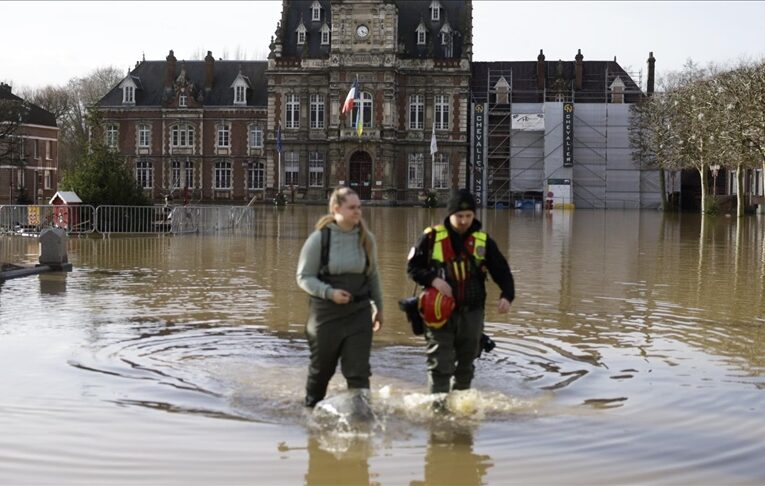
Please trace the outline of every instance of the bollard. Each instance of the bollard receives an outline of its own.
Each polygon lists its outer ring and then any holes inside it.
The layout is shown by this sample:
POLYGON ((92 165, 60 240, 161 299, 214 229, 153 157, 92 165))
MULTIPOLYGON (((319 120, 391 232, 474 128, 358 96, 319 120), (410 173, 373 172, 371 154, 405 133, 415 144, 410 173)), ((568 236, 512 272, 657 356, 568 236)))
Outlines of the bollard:
POLYGON ((58 228, 44 228, 38 238, 40 250, 39 264, 48 266, 55 270, 71 271, 71 264, 68 263, 68 256, 67 252, 68 246, 68 238, 64 229, 58 228))

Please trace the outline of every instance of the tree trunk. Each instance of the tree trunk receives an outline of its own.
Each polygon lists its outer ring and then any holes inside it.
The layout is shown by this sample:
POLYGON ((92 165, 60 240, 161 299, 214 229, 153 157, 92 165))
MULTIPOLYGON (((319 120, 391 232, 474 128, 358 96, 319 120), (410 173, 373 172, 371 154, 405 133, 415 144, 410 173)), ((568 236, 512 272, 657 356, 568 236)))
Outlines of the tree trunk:
POLYGON ((740 218, 744 216, 745 188, 744 185, 744 169, 739 165, 736 170, 737 209, 737 218, 740 218))
POLYGON ((707 183, 705 175, 706 175, 706 165, 702 165, 699 170, 701 187, 701 213, 706 215, 707 209, 707 183))
POLYGON ((662 210, 667 212, 668 208, 668 201, 666 187, 666 178, 665 171, 663 168, 659 168, 659 182, 662 200, 661 199, 662 205, 662 210))

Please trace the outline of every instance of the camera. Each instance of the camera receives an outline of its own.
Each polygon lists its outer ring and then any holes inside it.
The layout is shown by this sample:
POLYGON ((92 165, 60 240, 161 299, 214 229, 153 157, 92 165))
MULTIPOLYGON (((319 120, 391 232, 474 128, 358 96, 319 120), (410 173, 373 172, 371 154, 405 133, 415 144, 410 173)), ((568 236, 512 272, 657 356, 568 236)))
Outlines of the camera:
POLYGON ((496 347, 496 343, 487 335, 483 333, 480 340, 481 350, 486 352, 490 352, 496 347))
POLYGON ((424 334, 424 323, 418 308, 418 299, 415 295, 410 297, 399 299, 399 307, 406 315, 412 329, 413 334, 418 335, 424 334))

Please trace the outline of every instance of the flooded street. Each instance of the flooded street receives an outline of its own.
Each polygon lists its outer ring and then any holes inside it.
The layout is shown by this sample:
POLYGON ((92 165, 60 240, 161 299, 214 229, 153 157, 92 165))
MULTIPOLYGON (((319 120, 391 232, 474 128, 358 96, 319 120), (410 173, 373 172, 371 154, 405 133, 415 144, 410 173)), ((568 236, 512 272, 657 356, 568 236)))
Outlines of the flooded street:
MULTIPOLYGON (((302 484, 397 485, 585 483, 746 484, 765 483, 765 246, 765 221, 761 214, 741 220, 632 211, 487 211, 477 216, 511 262, 518 294, 509 314, 497 313, 498 288, 490 283, 485 327, 498 346, 476 362, 475 390, 453 397, 454 415, 433 417, 428 401, 424 338, 412 335, 396 300, 413 292, 404 270, 407 252, 426 225, 440 222, 444 209, 364 208, 364 216, 377 237, 385 303, 385 327, 375 337, 372 353, 372 401, 379 421, 369 434, 346 434, 314 424, 301 405, 309 353, 303 333, 309 300, 294 282, 299 250, 324 207, 258 208, 253 230, 231 234, 69 239, 69 259, 75 270, 68 274, 46 274, 4 281, 0 291, 0 484, 302 484)), ((35 262, 39 251, 34 238, 1 236, 0 261, 35 262)), ((335 376, 330 394, 344 389, 344 382, 335 376)))

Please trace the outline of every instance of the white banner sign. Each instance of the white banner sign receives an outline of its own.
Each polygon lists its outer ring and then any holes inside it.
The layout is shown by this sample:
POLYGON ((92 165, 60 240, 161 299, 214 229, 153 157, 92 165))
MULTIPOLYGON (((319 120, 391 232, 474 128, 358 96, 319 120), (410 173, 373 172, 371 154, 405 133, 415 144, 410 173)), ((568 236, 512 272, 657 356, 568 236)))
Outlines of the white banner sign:
POLYGON ((512 129, 524 131, 544 131, 545 128, 544 123, 544 114, 512 114, 512 129))

